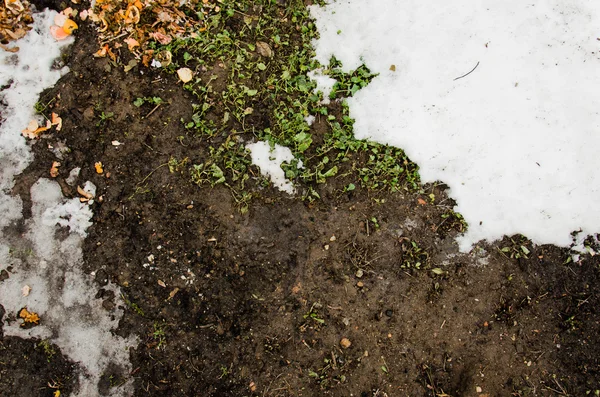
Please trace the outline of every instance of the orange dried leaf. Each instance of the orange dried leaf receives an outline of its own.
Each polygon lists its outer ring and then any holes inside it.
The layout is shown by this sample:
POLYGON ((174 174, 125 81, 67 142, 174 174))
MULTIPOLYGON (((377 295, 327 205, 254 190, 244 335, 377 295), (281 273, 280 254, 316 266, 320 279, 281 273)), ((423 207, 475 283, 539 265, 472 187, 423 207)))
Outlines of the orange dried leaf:
POLYGON ((127 44, 129 50, 132 51, 133 49, 134 48, 140 46, 139 42, 136 40, 132 38, 128 38, 123 41, 127 44))
POLYGON ((418 198, 417 201, 419 205, 426 205, 427 203, 424 199, 420 198, 418 198))
POLYGON ((106 57, 106 56, 108 52, 109 48, 108 44, 105 44, 103 47, 94 54, 94 57, 103 58, 101 57, 106 57))
POLYGON ((74 30, 78 29, 78 25, 72 20, 71 19, 67 19, 62 27, 63 30, 69 35, 71 35, 72 34, 74 30))
POLYGON ((59 168, 61 164, 62 163, 55 161, 54 161, 50 170, 50 175, 52 178, 56 178, 59 174, 58 166, 59 168))
POLYGON ((53 112, 51 115, 51 124, 54 126, 56 126, 56 131, 60 131, 62 128, 62 118, 58 116, 59 115, 53 112))
POLYGON ((36 325, 39 324, 40 319, 37 313, 31 312, 28 311, 27 308, 22 308, 19 313, 19 317, 23 319, 24 323, 20 326, 24 326, 28 324, 32 324, 36 325))
POLYGON ((127 9, 125 16, 125 23, 131 23, 135 24, 139 23, 140 19, 140 10, 134 5, 130 5, 127 9))
POLYGON ((103 166, 102 162, 97 162, 94 164, 95 168, 95 169, 98 174, 102 174, 104 172, 103 167, 103 166))
POLYGON ((50 27, 50 31, 51 35, 56 39, 54 40, 60 41, 65 39, 70 35, 64 29, 55 25, 54 25, 50 27))

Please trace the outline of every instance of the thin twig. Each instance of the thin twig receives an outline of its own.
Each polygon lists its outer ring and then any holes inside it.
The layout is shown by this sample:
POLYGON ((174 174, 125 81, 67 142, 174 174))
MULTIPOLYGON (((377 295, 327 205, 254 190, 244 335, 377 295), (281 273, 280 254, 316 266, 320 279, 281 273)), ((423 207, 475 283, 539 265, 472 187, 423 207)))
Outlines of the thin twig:
POLYGON ((103 45, 118 39, 128 34, 127 32, 126 32, 119 35, 106 40, 100 43, 101 46, 103 46, 103 45))
POLYGON ((161 105, 160 103, 154 107, 144 118, 146 119, 156 111, 161 105))
POLYGON ((472 70, 465 74, 461 76, 454 79, 455 82, 457 80, 465 77, 472 73, 478 66, 480 62, 478 61, 474 68, 472 70))

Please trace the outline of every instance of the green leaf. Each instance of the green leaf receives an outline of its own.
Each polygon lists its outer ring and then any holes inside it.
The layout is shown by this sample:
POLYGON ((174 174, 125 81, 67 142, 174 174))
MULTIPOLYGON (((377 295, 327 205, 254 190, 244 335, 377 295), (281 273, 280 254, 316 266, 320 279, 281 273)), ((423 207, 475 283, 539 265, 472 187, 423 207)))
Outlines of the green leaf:
POLYGON ((249 96, 253 96, 257 94, 258 90, 250 89, 246 91, 246 94, 249 96))
POLYGON ((310 134, 309 134, 305 132, 300 132, 294 136, 294 141, 298 144, 297 149, 299 152, 303 152, 308 149, 308 148, 312 142, 312 138, 311 138, 310 134))
POLYGON ((262 71, 266 70, 266 65, 263 63, 258 63, 257 66, 258 69, 262 71))
POLYGON ((143 105, 145 101, 144 98, 138 98, 133 102, 134 106, 139 107, 143 105))
POLYGON ((324 177, 328 178, 336 175, 338 171, 338 167, 337 166, 333 166, 333 167, 329 169, 326 173, 323 174, 324 177))
POLYGON ((433 271, 432 272, 437 275, 442 275, 446 272, 440 268, 435 268, 431 270, 433 271))

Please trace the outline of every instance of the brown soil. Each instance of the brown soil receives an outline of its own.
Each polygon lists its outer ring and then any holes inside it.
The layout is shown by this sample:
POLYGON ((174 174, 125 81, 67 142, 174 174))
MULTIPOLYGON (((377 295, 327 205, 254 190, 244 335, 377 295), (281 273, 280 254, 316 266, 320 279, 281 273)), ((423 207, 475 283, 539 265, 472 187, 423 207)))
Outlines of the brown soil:
MULTIPOLYGON (((51 108, 63 117, 63 130, 34 144, 35 161, 19 179, 15 190, 29 207, 29 188, 39 177, 46 177, 55 156, 47 147, 65 144, 70 149, 57 180, 68 198, 78 194, 64 181, 72 167, 82 167, 80 181, 92 180, 103 200, 92 205, 95 214, 84 249, 86 272, 96 271, 99 292, 108 280, 118 284, 129 304, 117 333, 138 336, 141 342, 131 355, 134 370, 129 374, 105 374, 101 391, 111 389, 110 377, 134 378, 135 396, 584 396, 600 388, 600 347, 597 341, 600 330, 600 259, 585 255, 579 264, 565 263, 569 252, 552 246, 528 246, 529 258, 512 258, 498 249, 513 244, 509 239, 475 248, 470 255, 460 254, 453 242, 460 225, 442 223, 450 204, 431 204, 427 196, 435 191, 437 203, 444 202, 443 186, 426 186, 423 193, 369 195, 364 189, 342 194, 334 181, 318 187, 322 200, 310 205, 271 188, 264 189, 242 216, 226 187, 196 187, 184 169, 171 172, 166 164, 171 157, 199 163, 208 151, 206 141, 177 139, 187 134, 180 120, 191 117, 191 99, 173 76, 138 67, 128 72, 92 55, 97 49, 90 29, 84 26, 65 60, 72 71, 42 97, 43 103, 57 97, 51 108), (411 240, 428 253, 426 271, 400 267, 411 254, 411 240), (150 115, 153 106, 134 107, 134 99, 158 95, 166 102, 150 115), (95 173, 94 162, 104 163, 104 175, 95 173), (101 123, 101 112, 113 112, 115 116, 101 123), (124 144, 115 148, 111 143, 115 139, 124 144)), ((47 385, 60 379, 68 396, 76 368, 59 351, 49 360, 35 341, 0 337, 0 394, 10 396, 50 396, 55 391, 47 385)))

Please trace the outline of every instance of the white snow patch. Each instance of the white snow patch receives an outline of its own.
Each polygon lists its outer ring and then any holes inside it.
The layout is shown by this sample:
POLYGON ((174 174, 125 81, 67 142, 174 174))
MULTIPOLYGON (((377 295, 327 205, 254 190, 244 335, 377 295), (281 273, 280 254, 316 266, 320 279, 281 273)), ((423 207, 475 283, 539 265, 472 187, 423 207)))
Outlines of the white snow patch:
POLYGON ((306 123, 310 126, 311 126, 315 123, 314 122, 316 119, 314 115, 309 115, 304 118, 304 119, 306 123))
MULTIPOLYGON (((21 48, 16 55, 0 51, 0 85, 10 87, 0 92, 4 104, 1 110, 4 118, 0 127, 0 239, 0 266, 12 269, 7 279, 0 283, 0 303, 9 315, 14 317, 23 306, 41 316, 41 324, 26 330, 19 326, 19 321, 5 321, 3 328, 4 334, 28 338, 46 338, 59 346, 63 354, 80 365, 78 389, 73 396, 99 396, 98 383, 103 373, 111 363, 125 371, 130 371, 128 348, 138 344, 134 338, 125 339, 112 334, 122 315, 122 309, 115 309, 110 313, 102 308, 102 300, 95 298, 97 287, 90 276, 83 273, 81 248, 92 214, 88 205, 76 199, 66 200, 62 195, 60 186, 54 181, 42 178, 31 187, 32 217, 25 222, 26 234, 17 238, 6 228, 22 217, 22 203, 19 197, 10 196, 15 176, 24 170, 34 157, 21 132, 35 116, 32 109, 43 89, 53 86, 65 70, 52 70, 51 65, 60 55, 60 48, 70 43, 72 39, 56 43, 48 33, 56 12, 46 11, 34 15, 35 22, 33 30, 15 44, 21 48), (70 232, 66 237, 56 238, 57 225, 69 228, 70 232), (27 254, 22 260, 10 254, 13 247, 27 254), (22 289, 26 284, 32 288, 28 296, 23 296, 22 289)), ((111 395, 132 395, 132 384, 128 383, 122 387, 111 389, 111 395)), ((117 298, 121 295, 117 286, 110 284, 103 288, 113 292, 117 298)), ((95 192, 94 184, 86 183, 84 189, 95 192)))
MULTIPOLYGON (((321 103, 325 104, 329 104, 330 100, 329 96, 334 86, 337 81, 329 76, 324 74, 323 73, 322 69, 318 69, 308 72, 308 77, 317 84, 316 92, 322 92, 323 96, 321 103)), ((324 65, 327 62, 323 62, 324 65)))
MULTIPOLYGON (((287 180, 284 172, 280 165, 284 162, 290 162, 294 160, 294 156, 289 148, 276 144, 272 149, 268 142, 261 141, 250 144, 246 144, 246 148, 250 150, 253 164, 257 165, 260 169, 261 173, 269 177, 274 186, 280 190, 290 194, 295 194, 295 189, 291 181, 287 180)), ((302 168, 301 160, 298 164, 298 168, 302 168)))
POLYGON ((326 65, 332 55, 341 61, 346 72, 363 64, 380 75, 348 101, 357 139, 368 139, 402 148, 419 166, 423 183, 442 180, 449 185, 451 195, 458 203, 455 210, 461 213, 469 224, 468 232, 458 240, 462 251, 466 251, 479 240, 492 240, 517 233, 525 234, 535 242, 568 246, 572 240, 569 232, 581 229, 584 236, 600 230, 600 179, 597 150, 600 145, 600 61, 597 24, 600 19, 600 2, 592 0, 552 0, 534 3, 517 0, 498 1, 380 0, 375 4, 359 0, 334 1, 324 7, 312 6, 310 10, 316 21, 320 37, 315 43, 318 62, 326 65), (477 66, 469 76, 457 79, 477 66))
POLYGON ((68 184, 71 186, 73 186, 76 182, 81 170, 81 167, 76 167, 71 170, 67 179, 66 180, 67 184, 68 184))

